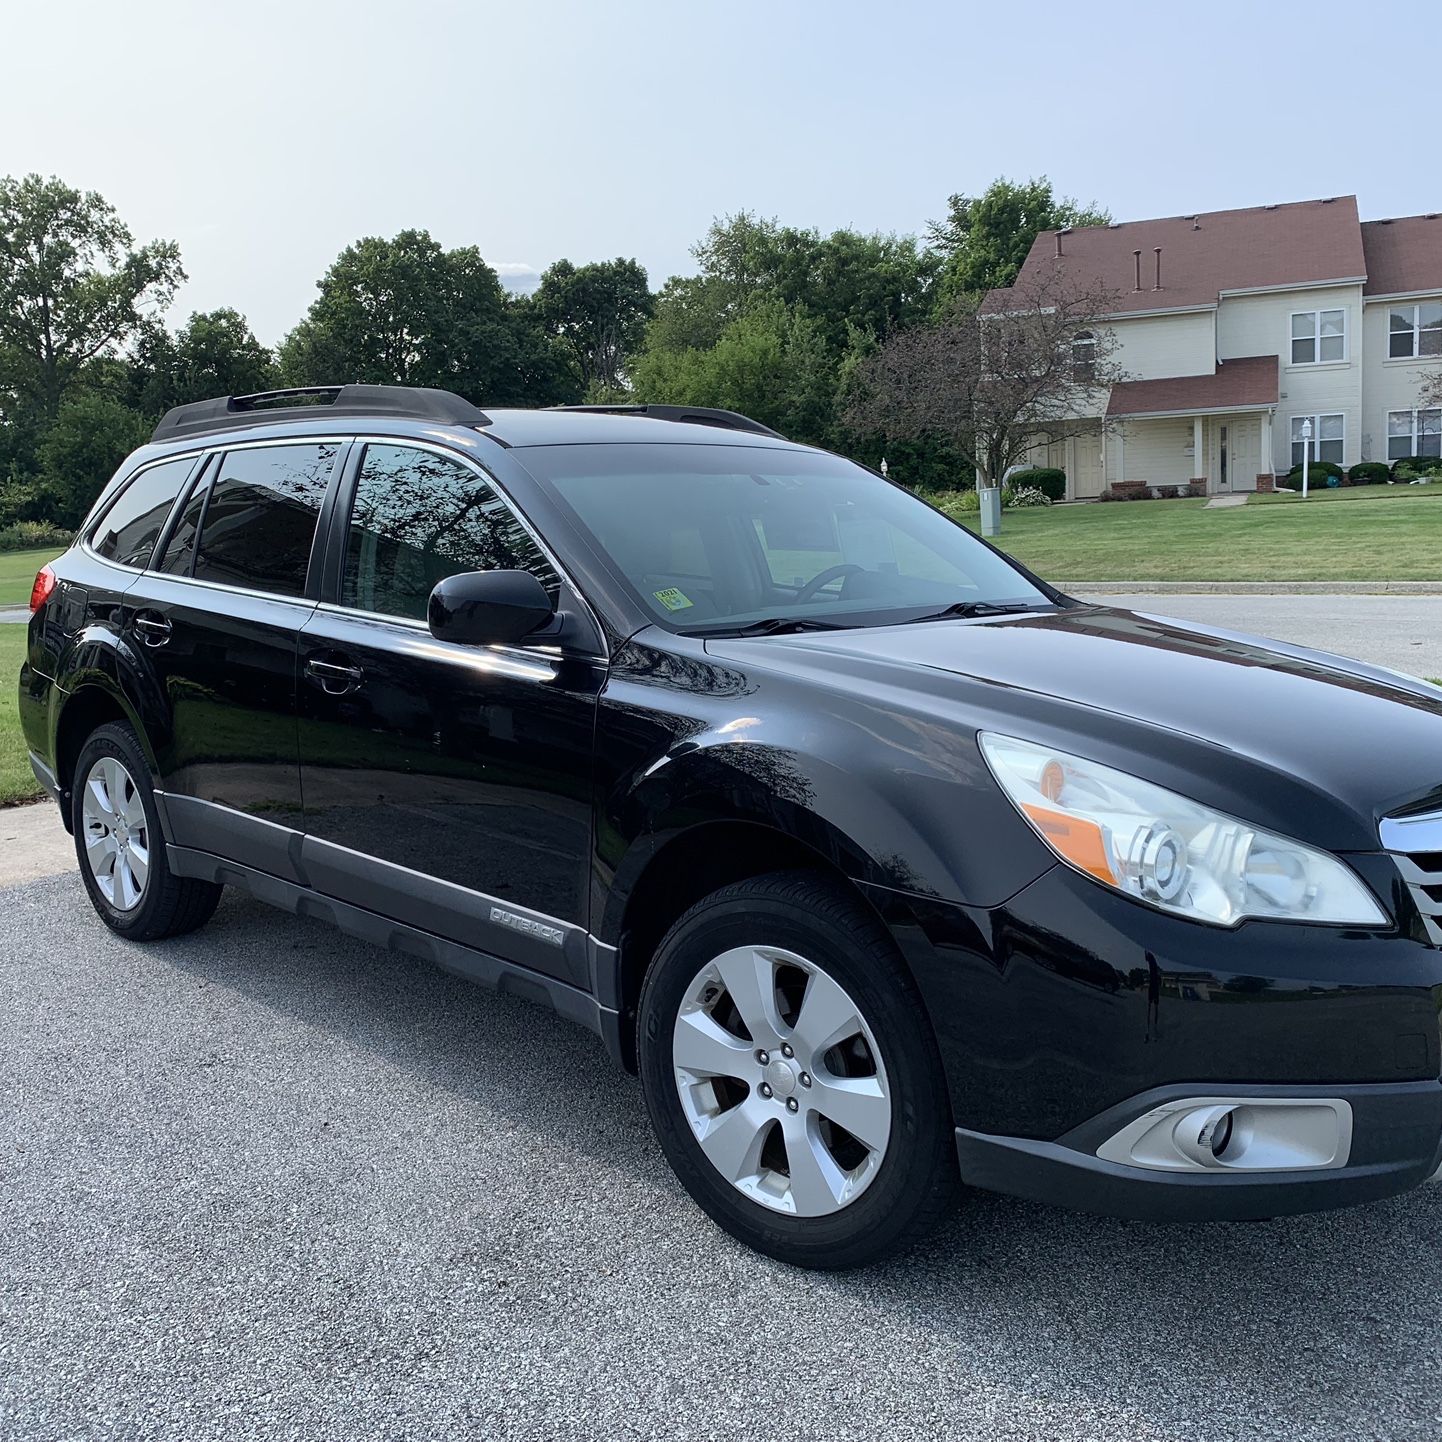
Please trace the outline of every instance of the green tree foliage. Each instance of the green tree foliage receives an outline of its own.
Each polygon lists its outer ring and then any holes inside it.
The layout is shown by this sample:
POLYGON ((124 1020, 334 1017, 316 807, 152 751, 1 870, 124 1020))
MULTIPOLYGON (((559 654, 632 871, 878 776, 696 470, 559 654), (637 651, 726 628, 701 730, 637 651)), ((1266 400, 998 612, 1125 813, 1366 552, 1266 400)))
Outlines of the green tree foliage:
POLYGON ((390 240, 368 236, 345 249, 318 283, 319 295, 302 321, 280 345, 278 359, 283 380, 292 385, 356 382, 437 387, 451 390, 475 401, 499 405, 548 403, 567 391, 563 362, 541 331, 533 306, 508 300, 495 272, 473 246, 446 251, 425 231, 407 230, 390 240))
POLYGON ((530 305, 543 331, 560 342, 582 391, 590 397, 619 393, 625 382, 629 361, 639 347, 653 303, 645 270, 633 259, 618 259, 578 266, 565 259, 556 262, 545 271, 530 305))
POLYGON ((270 388, 276 381, 276 363, 271 351, 257 340, 244 317, 234 309, 222 308, 206 313, 193 313, 184 327, 173 337, 160 325, 151 325, 136 344, 129 389, 137 409, 145 414, 158 416, 170 407, 218 396, 248 394, 270 388))
POLYGON ((798 440, 880 453, 881 439, 846 433, 841 410, 854 368, 891 330, 923 320, 940 261, 910 238, 839 231, 826 236, 743 213, 718 219, 692 251, 701 270, 697 276, 671 278, 659 295, 644 346, 631 369, 637 399, 668 403, 717 405, 744 412, 798 440))
POLYGON ((930 224, 927 238, 944 263, 937 298, 942 307, 964 295, 1012 285, 1038 233, 1062 227, 1107 224, 1112 218, 1106 210, 1055 195, 1050 180, 1044 176, 1019 183, 999 177, 978 197, 956 194, 949 198, 946 218, 930 224))
POLYGON ((0 178, 0 386, 28 399, 48 421, 56 418, 69 391, 93 362, 118 353, 139 332, 147 315, 162 312, 185 277, 175 242, 156 241, 139 248, 113 208, 96 193, 75 191, 57 179, 30 175, 22 179, 0 178))
POLYGON ((112 397, 89 391, 66 400, 38 447, 39 481, 11 519, 47 519, 66 529, 74 529, 125 456, 148 438, 153 423, 112 397))

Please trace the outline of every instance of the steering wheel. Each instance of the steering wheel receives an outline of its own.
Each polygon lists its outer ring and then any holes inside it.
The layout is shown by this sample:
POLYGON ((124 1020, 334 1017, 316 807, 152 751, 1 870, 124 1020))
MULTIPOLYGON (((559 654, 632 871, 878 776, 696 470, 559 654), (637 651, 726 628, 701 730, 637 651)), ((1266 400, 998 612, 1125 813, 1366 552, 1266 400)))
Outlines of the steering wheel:
POLYGON ((810 601, 825 586, 836 580, 864 572, 865 567, 852 563, 842 563, 828 568, 820 572, 803 585, 797 595, 797 602, 810 601))

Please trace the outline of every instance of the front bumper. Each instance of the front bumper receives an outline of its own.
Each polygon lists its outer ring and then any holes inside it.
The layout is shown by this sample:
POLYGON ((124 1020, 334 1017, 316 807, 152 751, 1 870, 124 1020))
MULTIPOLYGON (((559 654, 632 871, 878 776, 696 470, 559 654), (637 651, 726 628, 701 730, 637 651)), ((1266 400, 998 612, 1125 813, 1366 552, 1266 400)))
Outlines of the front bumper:
POLYGON ((1154 1089, 1110 1108, 1053 1142, 956 1129, 960 1173, 966 1184, 1103 1215, 1154 1221, 1249 1220, 1353 1205, 1398 1195, 1431 1178, 1442 1161, 1442 1082, 1428 1081, 1340 1087, 1172 1086, 1154 1089), (1096 1154, 1107 1139, 1161 1103, 1203 1090, 1214 1096, 1345 1099, 1353 1111, 1352 1143, 1345 1165, 1322 1169, 1254 1171, 1165 1171, 1104 1160, 1096 1154))

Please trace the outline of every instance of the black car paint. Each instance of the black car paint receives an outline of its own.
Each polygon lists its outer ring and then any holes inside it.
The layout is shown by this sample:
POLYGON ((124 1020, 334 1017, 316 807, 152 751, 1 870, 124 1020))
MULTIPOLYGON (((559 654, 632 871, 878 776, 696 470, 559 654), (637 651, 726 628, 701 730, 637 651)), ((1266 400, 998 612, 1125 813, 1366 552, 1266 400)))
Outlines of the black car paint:
MULTIPOLYGON (((135 724, 150 748, 179 864, 540 998, 601 1031, 618 1060, 631 1061, 630 1015, 645 954, 628 944, 652 870, 701 835, 779 837, 849 878, 886 921, 913 970, 945 1060, 959 1134, 1051 1144, 1171 1082, 1278 1083, 1416 1089, 1424 1121, 1397 1125, 1393 1191, 1416 1180, 1442 1137, 1441 962, 1376 831, 1380 816, 1442 802, 1442 702, 1430 689, 1359 664, 1057 597, 1055 611, 749 639, 689 637, 655 624, 525 464, 527 444, 635 442, 783 446, 788 443, 642 419, 496 413, 488 431, 383 420, 340 429, 440 446, 480 462, 569 573, 562 609, 581 619, 568 645, 448 648, 419 628, 335 607, 345 514, 327 502, 305 599, 280 600, 123 570, 76 546, 56 564, 60 587, 32 621, 21 717, 40 772, 68 787, 76 700, 104 696, 135 724), (996 786, 976 744, 981 729, 1010 732, 1084 754, 1344 856, 1381 899, 1394 924, 1375 932, 1259 921, 1224 930, 1164 915, 1061 867, 996 786), (328 684, 305 668, 317 656, 364 672, 361 686, 328 684), (134 621, 149 611, 173 622, 166 645, 148 646, 134 621), (245 724, 214 725, 218 707, 245 724)), ((975 1171, 1021 1193, 1034 1184, 988 1162, 973 1148, 975 1171)), ((335 436, 336 428, 304 421, 271 428, 269 436, 335 436)), ((196 448, 193 442, 139 452, 126 467, 196 448)), ((206 437, 206 451, 256 437, 206 437)))

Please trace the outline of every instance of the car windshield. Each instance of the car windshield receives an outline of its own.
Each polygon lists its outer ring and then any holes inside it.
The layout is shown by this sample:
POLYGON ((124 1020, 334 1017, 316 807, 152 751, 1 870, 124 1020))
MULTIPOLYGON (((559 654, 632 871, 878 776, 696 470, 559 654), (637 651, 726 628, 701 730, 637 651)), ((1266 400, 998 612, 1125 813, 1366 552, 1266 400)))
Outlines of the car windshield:
POLYGON ((677 444, 530 447, 523 455, 527 467, 554 490, 650 614, 671 629, 700 633, 884 624, 938 614, 1050 605, 1049 597, 976 538, 902 489, 843 459, 822 453, 773 447, 677 444))

